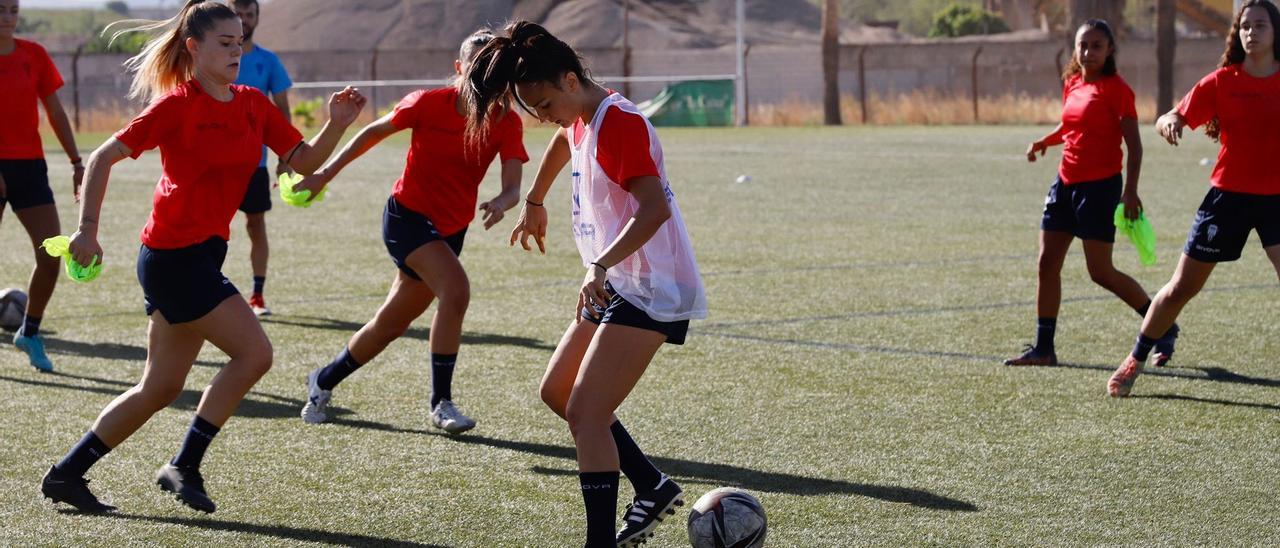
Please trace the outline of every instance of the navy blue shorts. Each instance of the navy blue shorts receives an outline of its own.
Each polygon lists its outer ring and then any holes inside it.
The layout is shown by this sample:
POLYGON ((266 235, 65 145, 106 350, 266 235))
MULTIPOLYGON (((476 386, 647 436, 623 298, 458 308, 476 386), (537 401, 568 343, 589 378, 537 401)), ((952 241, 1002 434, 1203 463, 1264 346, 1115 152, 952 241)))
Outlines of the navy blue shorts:
POLYGON ((1041 229, 1045 231, 1068 232, 1081 239, 1114 243, 1115 237, 1114 212, 1121 199, 1123 188, 1122 175, 1118 174, 1103 180, 1076 183, 1068 185, 1063 183, 1060 177, 1056 178, 1046 197, 1041 229))
POLYGON ((272 189, 270 176, 266 167, 259 167, 252 176, 239 210, 248 214, 263 213, 272 209, 271 195, 272 189))
POLYGON ((430 219, 399 204, 394 197, 390 197, 384 210, 383 221, 383 233, 384 243, 393 261, 400 270, 414 280, 422 281, 421 277, 406 264, 407 257, 414 251, 426 244, 442 239, 458 257, 462 251, 466 233, 466 228, 446 237, 442 236, 430 219))
POLYGON ((18 160, 0 159, 0 175, 3 179, 6 191, 0 197, 0 211, 7 201, 14 211, 55 203, 55 198, 49 183, 47 165, 45 159, 34 159, 18 160))
POLYGON ((628 326, 657 332, 667 336, 666 344, 684 345, 689 325, 689 320, 684 320, 672 322, 662 322, 652 319, 647 313, 631 304, 615 292, 610 283, 606 282, 606 289, 610 296, 609 305, 606 309, 592 303, 591 305, 600 316, 599 318, 592 317, 585 308, 581 313, 583 319, 598 325, 604 323, 628 326))
POLYGON ((1188 257, 1199 261, 1212 263, 1233 261, 1239 259, 1251 231, 1256 230, 1264 248, 1280 245, 1280 195, 1257 195, 1232 192, 1211 188, 1200 205, 1183 250, 1188 257))
POLYGON ((227 252, 227 242, 216 236, 202 243, 179 249, 159 250, 141 246, 137 262, 137 275, 144 292, 146 313, 150 315, 158 309, 169 324, 179 324, 202 318, 229 297, 239 296, 239 291, 220 271, 227 252))

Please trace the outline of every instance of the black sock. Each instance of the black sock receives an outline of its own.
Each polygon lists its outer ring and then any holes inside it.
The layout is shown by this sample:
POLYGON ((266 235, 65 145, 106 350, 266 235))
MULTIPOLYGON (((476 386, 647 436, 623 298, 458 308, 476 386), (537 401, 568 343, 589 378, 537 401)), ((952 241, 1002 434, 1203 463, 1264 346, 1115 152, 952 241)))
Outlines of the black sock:
POLYGON ((317 378, 317 382, 320 388, 324 390, 331 390, 338 384, 362 366, 351 356, 349 349, 345 348, 330 364, 323 368, 317 378))
POLYGON ((1037 323, 1035 349, 1039 354, 1051 354, 1055 352, 1054 339, 1056 331, 1056 318, 1050 318, 1042 317, 1037 319, 1037 323))
POLYGON ((262 295, 265 283, 266 277, 264 276, 253 276, 253 291, 254 295, 262 295))
POLYGON ((1140 362, 1143 362, 1148 359, 1150 353, 1156 342, 1156 339, 1148 337, 1140 333, 1138 337, 1134 348, 1131 355, 1140 362))
POLYGON ((619 475, 619 471, 593 472, 578 473, 586 511, 587 523, 586 548, 606 547, 614 548, 616 544, 616 516, 619 475))
POLYGON ((431 353, 431 392, 430 405, 433 410, 440 400, 452 400, 451 392, 452 378, 458 354, 441 354, 431 353))
POLYGON ((22 335, 28 337, 33 337, 38 335, 40 325, 42 318, 33 316, 27 314, 24 318, 24 322, 21 331, 22 335))
POLYGON ((175 466, 193 469, 198 469, 206 451, 209 445, 220 429, 197 415, 194 419, 179 452, 170 463, 175 466))
POLYGON ((610 428, 618 452, 621 471, 629 480, 637 493, 641 493, 653 490, 661 480, 661 473, 644 454, 620 421, 614 421, 610 428))
POLYGON ((103 441, 90 431, 76 443, 64 457, 54 466, 59 472, 77 477, 83 477, 90 467, 107 454, 111 449, 103 441))
POLYGON ((1145 318, 1146 315, 1153 301, 1148 300, 1141 308, 1135 309, 1139 316, 1145 318))

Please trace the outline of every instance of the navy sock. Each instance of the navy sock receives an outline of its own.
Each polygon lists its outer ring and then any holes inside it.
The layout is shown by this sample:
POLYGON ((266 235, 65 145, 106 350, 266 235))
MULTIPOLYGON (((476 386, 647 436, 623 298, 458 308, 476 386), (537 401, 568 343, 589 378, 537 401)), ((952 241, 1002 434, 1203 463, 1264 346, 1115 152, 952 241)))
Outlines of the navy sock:
POLYGON ((266 279, 266 276, 253 276, 253 291, 254 295, 262 295, 266 279))
POLYGON ((1135 309, 1139 316, 1145 318, 1146 315, 1152 303, 1149 299, 1141 308, 1135 309))
POLYGON ((1148 359, 1150 353, 1156 342, 1156 339, 1145 336, 1140 333, 1138 337, 1134 348, 1131 354, 1131 356, 1141 362, 1143 362, 1148 359))
POLYGON ((22 335, 28 337, 33 337, 38 335, 42 318, 29 315, 24 316, 24 322, 21 331, 22 335))
POLYGON ((1042 317, 1037 319, 1035 350, 1042 354, 1051 354, 1055 352, 1054 339, 1056 331, 1056 318, 1048 318, 1042 317))
POLYGON ((90 430, 80 441, 76 443, 64 457, 54 466, 59 472, 77 477, 83 477, 90 467, 107 454, 111 449, 90 430))
POLYGON ((198 469, 209 445, 220 429, 197 415, 194 419, 179 452, 170 463, 175 466, 193 469, 198 469))
POLYGON ((629 480, 637 493, 641 493, 653 490, 661 480, 661 473, 644 454, 620 421, 614 421, 610 428, 618 452, 621 471, 629 480))
POLYGON ((452 400, 451 392, 452 378, 458 354, 441 354, 431 353, 431 392, 430 405, 433 410, 440 400, 452 400))
POLYGON ((327 390, 331 390, 338 384, 362 366, 351 356, 349 349, 345 348, 342 352, 328 365, 318 375, 317 382, 321 389, 327 390))
POLYGON ((587 517, 587 529, 586 548, 606 547, 611 548, 616 547, 616 516, 619 475, 619 471, 593 472, 578 473, 587 517))

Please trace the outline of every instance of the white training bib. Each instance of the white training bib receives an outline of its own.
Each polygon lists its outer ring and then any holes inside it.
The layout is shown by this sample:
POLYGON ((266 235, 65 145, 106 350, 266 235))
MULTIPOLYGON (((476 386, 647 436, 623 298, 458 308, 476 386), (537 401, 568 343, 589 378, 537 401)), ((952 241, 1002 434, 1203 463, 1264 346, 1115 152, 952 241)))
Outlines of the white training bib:
MULTIPOLYGON (((684 222, 665 172, 661 145, 651 124, 644 117, 649 139, 649 153, 658 169, 671 214, 651 239, 632 255, 608 269, 607 278, 614 290, 631 304, 644 311, 654 320, 664 322, 706 318, 707 308, 704 288, 684 222)), ((569 135, 573 172, 572 197, 573 233, 585 268, 615 241, 638 208, 638 201, 617 182, 610 180, 598 162, 597 149, 599 129, 609 108, 616 107, 627 113, 643 116, 635 105, 618 93, 613 93, 601 102, 590 123, 583 126, 585 133, 578 142, 578 135, 569 135)))

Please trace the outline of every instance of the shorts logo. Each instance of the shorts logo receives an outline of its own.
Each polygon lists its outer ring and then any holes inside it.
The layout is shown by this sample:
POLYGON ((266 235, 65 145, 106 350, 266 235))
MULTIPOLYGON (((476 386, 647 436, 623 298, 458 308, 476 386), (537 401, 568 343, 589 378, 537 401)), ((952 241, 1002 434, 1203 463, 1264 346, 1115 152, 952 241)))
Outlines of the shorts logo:
POLYGON ((1207 233, 1208 241, 1212 242, 1216 235, 1218 231, 1218 227, 1214 224, 1210 224, 1207 228, 1207 233))

